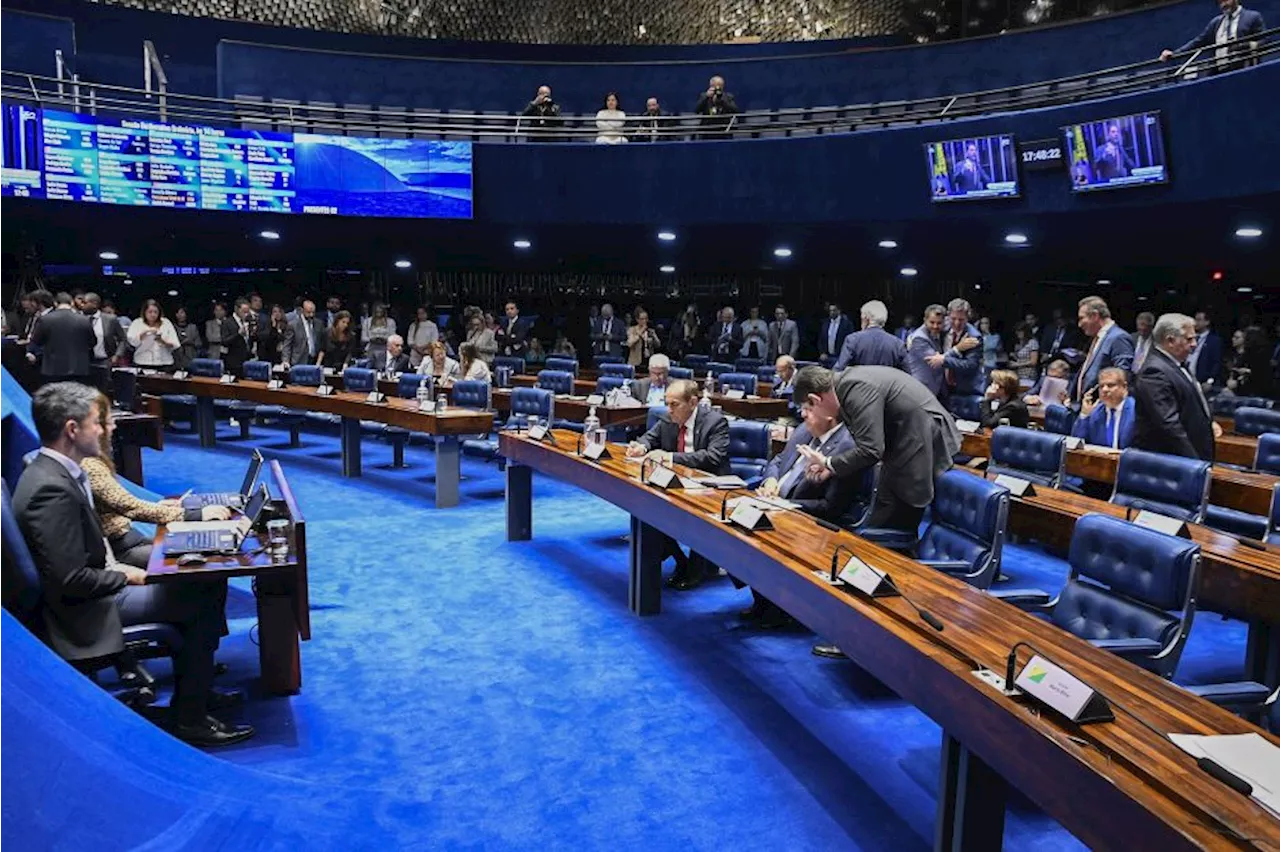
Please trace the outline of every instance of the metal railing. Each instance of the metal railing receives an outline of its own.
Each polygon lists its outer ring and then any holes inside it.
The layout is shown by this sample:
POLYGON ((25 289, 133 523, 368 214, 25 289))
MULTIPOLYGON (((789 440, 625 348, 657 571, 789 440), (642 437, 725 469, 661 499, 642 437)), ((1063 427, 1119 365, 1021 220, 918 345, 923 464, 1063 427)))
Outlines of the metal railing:
MULTIPOLYGON (((170 93, 157 60, 157 91, 91 83, 75 78, 69 92, 62 79, 9 71, 0 72, 0 97, 7 102, 29 103, 49 108, 138 119, 155 118, 171 123, 285 132, 463 140, 484 142, 563 141, 593 142, 600 133, 594 115, 561 116, 548 126, 534 118, 500 112, 465 113, 428 111, 397 106, 306 102, 243 96, 227 99, 170 93)), ((681 114, 647 120, 642 116, 626 116, 622 134, 632 141, 681 141, 700 138, 759 138, 841 133, 951 121, 971 117, 1057 106, 1164 88, 1209 73, 1234 70, 1274 60, 1280 51, 1279 27, 1244 42, 1232 43, 1228 59, 1217 59, 1215 46, 1178 55, 1166 62, 1156 59, 1053 80, 987 90, 911 100, 836 106, 753 111, 715 117, 681 114)), ((153 48, 144 67, 152 69, 153 48)))

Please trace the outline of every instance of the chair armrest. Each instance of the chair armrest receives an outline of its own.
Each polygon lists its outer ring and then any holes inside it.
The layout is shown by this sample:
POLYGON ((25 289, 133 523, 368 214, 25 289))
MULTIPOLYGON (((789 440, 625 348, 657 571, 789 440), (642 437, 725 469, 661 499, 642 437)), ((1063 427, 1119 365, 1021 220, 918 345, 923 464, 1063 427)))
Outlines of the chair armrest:
POLYGON ((1122 657, 1137 656, 1151 656, 1159 653, 1164 646, 1154 640, 1142 638, 1126 638, 1124 639, 1101 639, 1089 640, 1091 644, 1098 648, 1115 654, 1122 657))
POLYGON ((1185 690, 1216 705, 1244 709, 1260 708, 1269 695, 1269 689, 1263 684, 1250 681, 1182 686, 1185 690))
POLYGON ((930 560, 919 560, 922 564, 943 572, 951 574, 962 573, 971 573, 975 570, 972 562, 962 561, 930 560))
POLYGON ((1038 589, 1014 589, 989 589, 987 594, 1021 609, 1027 610, 1042 609, 1048 606, 1052 598, 1049 593, 1038 589))
POLYGON ((862 528, 851 528, 851 532, 868 541, 893 550, 909 550, 915 547, 919 536, 913 532, 887 528, 860 527, 862 528))

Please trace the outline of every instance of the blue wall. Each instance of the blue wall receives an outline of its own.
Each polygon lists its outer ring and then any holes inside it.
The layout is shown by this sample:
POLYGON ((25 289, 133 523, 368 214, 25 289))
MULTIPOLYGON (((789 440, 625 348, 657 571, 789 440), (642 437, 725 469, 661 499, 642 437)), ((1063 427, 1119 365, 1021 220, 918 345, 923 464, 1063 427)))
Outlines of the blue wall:
POLYGON ((932 220, 947 228, 974 215, 1016 218, 1019 214, 1159 205, 1280 192, 1280 170, 1274 168, 1280 136, 1280 111, 1261 106, 1274 103, 1280 88, 1280 61, 1258 67, 1150 93, 1012 115, 909 128, 809 138, 614 146, 582 144, 534 145, 476 145, 474 158, 476 219, 517 224, 574 223, 836 223, 858 221, 932 220), (1161 110, 1172 179, 1169 185, 1072 196, 1065 171, 1024 172, 1022 199, 937 205, 929 201, 928 176, 922 146, 928 141, 1008 131, 1023 140, 1055 138, 1061 125, 1145 110, 1161 110))
POLYGON ((75 29, 71 19, 13 11, 6 8, 0 14, 0 51, 3 55, 3 69, 7 71, 18 71, 45 76, 56 76, 55 50, 62 50, 64 58, 68 63, 73 63, 76 52, 75 29))

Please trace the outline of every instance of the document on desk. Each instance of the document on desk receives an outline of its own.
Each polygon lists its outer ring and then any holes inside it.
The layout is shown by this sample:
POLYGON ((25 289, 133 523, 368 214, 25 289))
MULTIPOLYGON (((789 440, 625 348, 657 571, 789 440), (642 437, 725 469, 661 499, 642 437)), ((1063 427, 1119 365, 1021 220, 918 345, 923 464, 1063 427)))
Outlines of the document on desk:
POLYGON ((1196 758, 1207 757, 1225 769, 1248 782, 1253 788, 1252 798, 1280 820, 1280 747, 1275 746, 1258 733, 1236 735, 1216 735, 1210 736, 1170 734, 1169 738, 1181 749, 1196 758))
POLYGON ((702 486, 721 489, 725 489, 746 488, 746 482, 741 478, 735 475, 725 475, 721 476, 702 477, 696 480, 702 486))

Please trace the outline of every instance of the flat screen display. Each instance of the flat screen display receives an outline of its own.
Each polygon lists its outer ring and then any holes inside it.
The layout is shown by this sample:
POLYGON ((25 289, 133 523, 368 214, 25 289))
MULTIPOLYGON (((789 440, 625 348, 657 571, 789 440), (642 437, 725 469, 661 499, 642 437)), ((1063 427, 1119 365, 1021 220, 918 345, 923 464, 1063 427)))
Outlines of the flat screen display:
POLYGON ((925 149, 930 178, 931 196, 934 202, 1018 197, 1019 189, 1015 149, 1012 135, 1002 134, 928 143, 925 149))
POLYGON ((1077 192, 1166 183, 1168 179, 1166 155, 1158 112, 1147 112, 1070 125, 1063 128, 1064 142, 1069 155, 1071 186, 1077 192))

